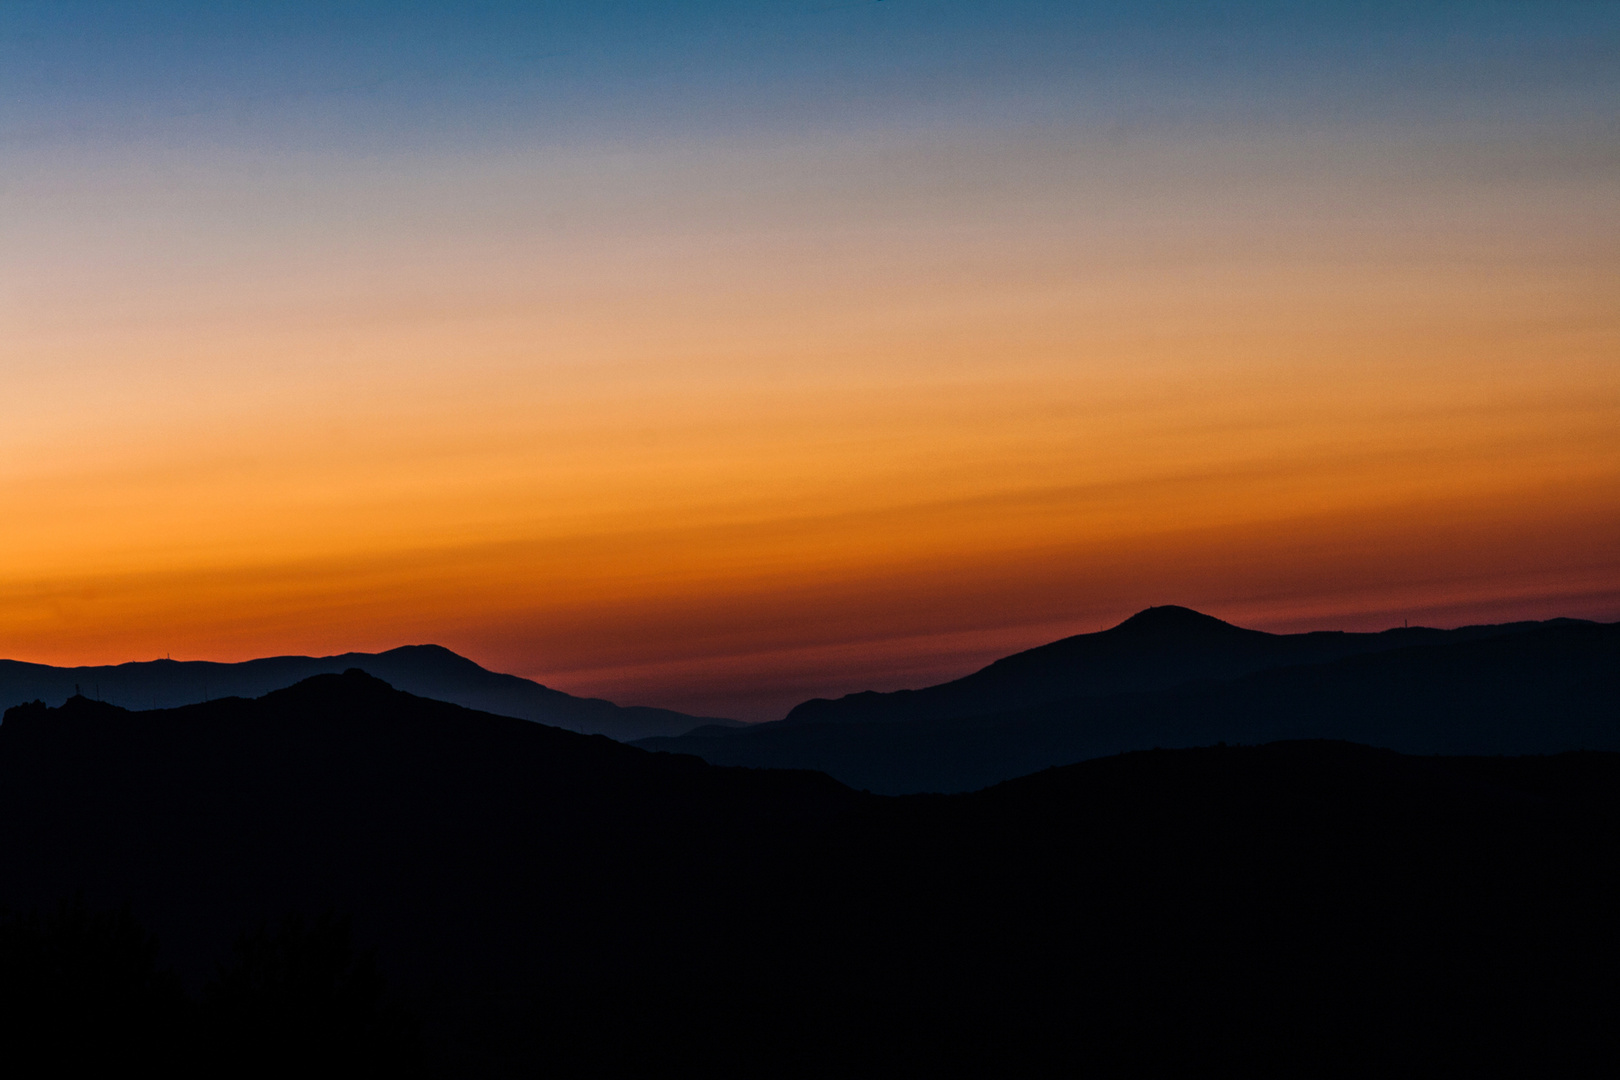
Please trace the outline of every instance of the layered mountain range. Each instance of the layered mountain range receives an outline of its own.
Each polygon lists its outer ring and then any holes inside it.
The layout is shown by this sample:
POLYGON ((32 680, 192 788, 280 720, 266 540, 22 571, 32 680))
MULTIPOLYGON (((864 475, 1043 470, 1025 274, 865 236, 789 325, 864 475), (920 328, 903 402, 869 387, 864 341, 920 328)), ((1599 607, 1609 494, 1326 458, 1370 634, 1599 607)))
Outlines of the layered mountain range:
POLYGON ((1002 659, 964 678, 922 690, 862 694, 803 703, 780 722, 730 729, 710 725, 678 737, 640 740, 643 748, 698 755, 715 764, 819 769, 854 787, 889 794, 968 791, 1045 768, 1133 750, 1299 739, 1343 739, 1410 753, 1524 754, 1583 749, 1620 750, 1620 625, 1558 620, 1454 629, 1404 628, 1371 634, 1333 632, 1279 635, 1244 629, 1182 607, 1151 608, 1106 631, 1073 637, 1002 659))
POLYGON ((349 1075, 965 1075, 1449 1071, 1568 1073, 1611 1053, 1620 941, 1612 915, 1620 888, 1620 754, 1509 758, 1421 757, 1326 741, 1133 753, 1047 771, 968 795, 891 798, 860 793, 815 772, 727 768, 411 696, 354 669, 267 694, 136 713, 82 697, 9 709, 0 728, 0 905, 44 920, 0 923, 0 1023, 12 1061, 49 1054, 63 1076, 140 1067, 166 1075, 280 1075, 329 1067, 349 1075), (300 926, 326 927, 341 919, 409 1022, 384 1023, 369 968, 300 926), (202 1004, 156 992, 167 970, 202 1004))
POLYGON ((734 726, 738 721, 691 716, 660 708, 618 705, 601 699, 576 697, 521 677, 491 671, 439 645, 415 645, 374 654, 352 653, 323 657, 281 656, 234 663, 165 660, 67 668, 0 659, 0 708, 37 700, 56 705, 76 693, 133 710, 168 708, 225 697, 255 698, 313 676, 359 669, 408 692, 501 715, 512 716, 581 733, 602 734, 621 741, 656 736, 677 735, 700 725, 734 726))
POLYGON ((438 645, 407 646, 375 654, 273 657, 232 664, 168 660, 71 669, 0 660, 0 705, 62 701, 76 693, 134 710, 171 707, 225 697, 254 698, 315 675, 358 669, 413 694, 582 733, 600 734, 650 750, 692 754, 715 764, 819 770, 855 787, 885 794, 969 791, 1044 768, 1132 750, 1312 738, 1342 739, 1414 753, 1496 754, 1620 748, 1615 686, 1620 678, 1620 626, 1565 619, 1440 629, 1413 627, 1370 633, 1274 634, 1241 628, 1184 607, 1149 608, 1108 630, 1064 639, 1004 658, 962 678, 922 689, 808 700, 777 722, 753 725, 574 696, 516 676, 493 672, 438 645))

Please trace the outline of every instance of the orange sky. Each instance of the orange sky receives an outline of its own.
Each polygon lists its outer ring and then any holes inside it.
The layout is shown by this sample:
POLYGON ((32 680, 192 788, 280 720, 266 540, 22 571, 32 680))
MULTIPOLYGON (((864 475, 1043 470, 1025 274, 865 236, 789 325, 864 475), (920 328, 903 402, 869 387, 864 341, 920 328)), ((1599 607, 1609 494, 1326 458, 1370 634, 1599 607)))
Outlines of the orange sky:
POLYGON ((1426 130, 1132 137, 1047 130, 875 136, 810 130, 767 139, 637 140, 410 154, 56 147, 37 153, 4 193, 0 430, 0 656, 62 664, 368 650, 428 640, 573 692, 762 720, 810 695, 935 682, 1016 648, 1113 622, 1150 603, 1184 603, 1248 625, 1289 630, 1568 615, 1620 619, 1620 186, 1584 143, 1555 150, 1469 128, 1437 144, 1426 130))

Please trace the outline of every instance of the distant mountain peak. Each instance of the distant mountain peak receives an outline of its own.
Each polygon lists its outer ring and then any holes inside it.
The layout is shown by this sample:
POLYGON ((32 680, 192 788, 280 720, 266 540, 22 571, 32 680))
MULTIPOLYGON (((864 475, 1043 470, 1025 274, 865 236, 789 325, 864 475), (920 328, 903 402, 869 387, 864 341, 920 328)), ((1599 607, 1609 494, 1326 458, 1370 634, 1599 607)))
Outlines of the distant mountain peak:
POLYGON ((1107 633, 1198 635, 1240 633, 1251 633, 1224 621, 1188 608, 1176 605, 1162 605, 1144 609, 1111 629, 1107 633))
POLYGON ((58 702, 78 693, 133 710, 155 710, 232 697, 259 698, 315 676, 328 677, 358 693, 372 679, 406 692, 494 714, 516 717, 584 733, 602 734, 623 741, 655 735, 676 735, 694 727, 736 722, 644 707, 620 707, 608 701, 576 697, 525 678, 493 671, 441 645, 421 642, 374 654, 354 652, 322 657, 279 656, 232 663, 169 660, 67 669, 0 659, 0 708, 35 700, 58 702))
POLYGON ((375 655, 404 659, 408 658, 418 662, 424 662, 452 668, 484 672, 488 670, 469 658, 465 657, 442 645, 429 643, 423 644, 400 646, 375 655))

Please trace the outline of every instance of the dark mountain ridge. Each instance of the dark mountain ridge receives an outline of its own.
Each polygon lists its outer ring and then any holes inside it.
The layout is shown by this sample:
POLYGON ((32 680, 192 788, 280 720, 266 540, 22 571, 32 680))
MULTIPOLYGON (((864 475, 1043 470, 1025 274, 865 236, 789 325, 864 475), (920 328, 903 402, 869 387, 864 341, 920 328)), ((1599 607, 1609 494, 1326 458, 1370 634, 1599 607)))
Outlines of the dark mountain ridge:
MULTIPOLYGON (((1230 678, 1186 681, 1165 690, 1080 697, 970 715, 815 723, 805 718, 730 732, 702 728, 682 738, 642 740, 644 748, 696 754, 715 764, 819 769, 852 786, 885 794, 968 791, 1050 767, 1128 751, 1225 743, 1253 745, 1283 739, 1343 739, 1415 754, 1534 754, 1581 750, 1620 750, 1620 625, 1561 621, 1423 634, 1415 644, 1356 653, 1323 663, 1291 663, 1230 678)), ((1250 649, 1254 632, 1192 624, 1201 637, 1250 649)), ((1217 661, 1180 663, 1177 673, 1215 668, 1240 652, 1218 652, 1217 661)), ((1010 700, 1027 699, 1014 680, 1010 700)), ((1317 649, 1315 640, 1288 647, 1317 649)))
MULTIPOLYGON (((83 698, 11 709, 0 724, 0 904, 18 910, 77 895, 101 910, 123 906, 160 937, 163 959, 194 985, 228 954, 233 935, 289 912, 342 911, 422 1024, 423 1060, 445 1075, 626 1074, 961 1075, 1226 1073, 1264 1068, 1346 1075, 1437 1066, 1562 1073, 1614 1050, 1620 850, 1620 755, 1591 753, 1522 758, 1415 758, 1332 741, 1141 752, 1052 769, 970 795, 884 798, 856 793, 816 773, 726 768, 410 696, 354 671, 317 677, 262 697, 135 713, 83 698)), ((273 1062, 290 1033, 266 1022, 237 1061, 273 1062)), ((242 1075, 214 1060, 201 1072, 242 1075)))
POLYGON ((1352 655, 1522 633, 1549 624, 1534 622, 1472 626, 1449 630, 1418 627, 1398 628, 1377 633, 1324 631, 1296 634, 1275 634, 1242 628, 1185 607, 1167 605, 1145 609, 1109 630, 1070 637, 1005 657, 963 678, 918 690, 855 693, 838 699, 811 699, 790 710, 785 723, 859 723, 958 718, 1022 708, 1066 699, 1163 690, 1186 683, 1212 679, 1223 680, 1277 667, 1328 662, 1352 655))
POLYGON ((439 645, 414 645, 374 654, 349 653, 326 657, 282 656, 232 663, 160 660, 113 665, 64 668, 0 659, 0 709, 32 700, 61 702, 76 693, 131 709, 171 708, 221 697, 255 698, 313 676, 358 669, 412 693, 500 715, 512 716, 583 733, 602 734, 620 741, 663 735, 678 735, 701 725, 724 727, 738 724, 732 720, 690 716, 669 710, 637 706, 619 706, 605 700, 576 697, 517 676, 493 672, 439 645))
MULTIPOLYGON (((255 700, 225 698, 168 710, 137 712, 75 696, 56 709, 34 704, 10 708, 0 726, 0 840, 5 852, 0 878, 9 900, 39 903, 83 889, 88 900, 110 904, 146 894, 165 898, 160 906, 136 908, 167 942, 227 941, 236 928, 284 910, 364 910, 388 919, 389 932, 409 934, 410 908, 429 896, 454 905, 468 928, 512 902, 502 890, 537 888, 554 859, 584 860, 606 881, 640 858, 659 861, 670 822, 735 843, 797 815, 813 816, 857 797, 823 775, 716 769, 689 757, 650 755, 617 742, 409 695, 352 668, 347 674, 317 676, 255 700), (390 880, 411 879, 414 892, 406 899, 389 895, 390 880), (90 888, 85 873, 117 886, 90 888), (572 847, 587 835, 592 852, 572 847)), ((591 887, 594 920, 615 921, 624 904, 591 887)), ((206 956, 176 954, 183 971, 203 973, 206 956)), ((675 841, 670 849, 692 859, 705 844, 675 841)), ((459 963, 428 951, 412 959, 419 964, 459 963)), ((499 962, 502 950, 487 942, 482 961, 499 962)))

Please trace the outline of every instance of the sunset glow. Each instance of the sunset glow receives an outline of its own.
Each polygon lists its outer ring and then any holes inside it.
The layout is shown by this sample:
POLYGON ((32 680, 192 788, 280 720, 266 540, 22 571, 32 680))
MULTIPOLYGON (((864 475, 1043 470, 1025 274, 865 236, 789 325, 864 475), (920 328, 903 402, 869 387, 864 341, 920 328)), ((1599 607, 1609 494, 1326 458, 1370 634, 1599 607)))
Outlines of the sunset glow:
POLYGON ((454 21, 411 6, 359 5, 317 37, 325 5, 285 4, 270 16, 172 4, 130 7, 89 35, 75 4, 7 4, 0 25, 0 656, 58 664, 372 650, 428 640, 570 692, 746 719, 773 719, 804 697, 938 682, 1015 649, 1113 623, 1148 604, 1181 603, 1248 626, 1290 630, 1620 614, 1620 5, 1375 5, 1205 19, 1191 6, 886 3, 703 5, 466 6, 454 21))

